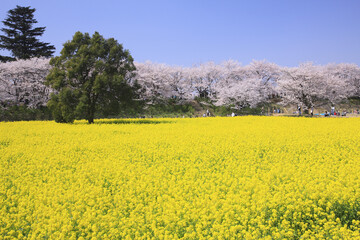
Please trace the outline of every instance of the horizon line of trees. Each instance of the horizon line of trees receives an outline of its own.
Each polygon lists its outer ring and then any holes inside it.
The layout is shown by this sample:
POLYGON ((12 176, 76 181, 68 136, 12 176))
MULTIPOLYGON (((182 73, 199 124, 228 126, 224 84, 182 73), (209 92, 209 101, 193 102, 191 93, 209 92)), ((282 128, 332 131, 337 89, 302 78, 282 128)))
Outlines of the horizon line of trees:
POLYGON ((35 8, 17 6, 9 11, 7 17, 3 22, 4 27, 0 29, 4 34, 0 36, 0 48, 10 51, 11 57, 0 55, 0 76, 0 108, 17 105, 33 108, 49 107, 58 122, 71 122, 76 118, 85 117, 92 123, 96 112, 102 112, 106 115, 123 110, 132 104, 141 106, 145 103, 150 104, 166 104, 170 100, 179 104, 196 98, 205 99, 215 105, 242 108, 247 107, 254 108, 262 104, 275 103, 285 105, 297 105, 305 110, 327 104, 335 105, 352 98, 360 98, 360 69, 358 65, 345 63, 339 64, 315 65, 311 63, 303 63, 296 67, 284 67, 265 61, 253 61, 248 65, 243 66, 237 61, 229 60, 219 64, 208 62, 190 67, 172 66, 149 62, 135 63, 130 52, 113 38, 106 39, 96 32, 91 36, 87 33, 76 32, 71 41, 66 42, 59 56, 49 59, 53 55, 55 48, 48 43, 41 42, 38 38, 44 33, 46 27, 33 27, 37 22, 34 16, 35 8))
MULTIPOLYGON (((181 102, 194 99, 198 97, 207 99, 215 105, 222 106, 234 106, 239 108, 248 107, 256 107, 262 104, 271 102, 276 97, 281 105, 299 105, 305 110, 328 103, 333 105, 343 102, 350 98, 360 98, 360 67, 355 64, 342 63, 338 64, 316 65, 309 63, 304 63, 296 67, 284 67, 265 61, 254 61, 248 65, 243 66, 237 61, 230 60, 219 64, 209 62, 191 67, 170 66, 165 64, 159 64, 150 62, 140 63, 134 62, 136 69, 128 78, 129 85, 140 84, 139 95, 141 100, 149 104, 154 104, 171 99, 181 102)), ((3 107, 14 105, 23 105, 33 108, 44 107, 49 100, 50 94, 57 91, 45 85, 46 77, 52 68, 49 63, 50 59, 44 58, 34 58, 26 60, 19 60, 0 64, 0 102, 3 107)))
POLYGON ((196 97, 208 98, 216 105, 233 105, 239 107, 254 107, 270 101, 277 97, 282 105, 298 105, 307 110, 327 102, 334 105, 352 97, 360 98, 360 69, 358 65, 345 63, 339 64, 315 65, 311 63, 303 63, 296 67, 284 67, 265 61, 253 61, 248 65, 243 66, 238 62, 231 59, 220 64, 209 62, 191 67, 170 66, 148 62, 142 63, 136 63, 137 71, 137 80, 142 86, 146 86, 146 96, 149 100, 153 96, 160 98, 168 98, 173 97, 183 99, 192 99, 196 97))

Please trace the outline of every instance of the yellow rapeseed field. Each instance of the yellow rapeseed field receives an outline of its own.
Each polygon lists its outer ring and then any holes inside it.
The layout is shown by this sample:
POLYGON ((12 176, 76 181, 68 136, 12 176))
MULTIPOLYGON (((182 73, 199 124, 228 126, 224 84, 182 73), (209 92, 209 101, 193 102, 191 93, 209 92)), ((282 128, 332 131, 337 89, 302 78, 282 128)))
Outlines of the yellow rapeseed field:
POLYGON ((40 121, 28 122, 0 123, 0 239, 360 239, 360 118, 337 118, 234 117, 230 118, 119 120, 98 120, 97 124, 89 125, 82 121, 71 124, 60 124, 40 121))

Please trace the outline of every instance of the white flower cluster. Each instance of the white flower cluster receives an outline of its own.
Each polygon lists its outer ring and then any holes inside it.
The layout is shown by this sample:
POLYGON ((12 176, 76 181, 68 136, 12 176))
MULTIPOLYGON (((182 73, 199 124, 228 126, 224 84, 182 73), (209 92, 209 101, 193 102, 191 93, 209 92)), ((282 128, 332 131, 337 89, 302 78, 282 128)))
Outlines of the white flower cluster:
MULTIPOLYGON (((209 97, 216 105, 224 105, 233 104, 239 107, 248 106, 253 107, 274 97, 280 97, 283 105, 292 104, 302 105, 305 110, 314 107, 318 102, 336 104, 351 96, 360 97, 360 67, 355 64, 331 64, 323 66, 319 66, 308 63, 301 64, 297 67, 282 67, 266 61, 253 61, 250 65, 243 66, 237 61, 230 60, 219 64, 210 62, 190 67, 171 66, 149 62, 141 63, 135 63, 137 69, 134 76, 130 81, 139 83, 143 87, 142 97, 150 102, 172 98, 188 100, 198 97, 209 97)), ((50 68, 49 59, 41 58, 34 58, 29 60, 21 60, 5 63, 0 63, 0 100, 2 104, 12 103, 34 107, 45 105, 49 98, 52 89, 43 85, 50 68)))
POLYGON ((323 66, 319 66, 308 63, 301 64, 297 67, 282 67, 266 61, 253 61, 250 65, 243 66, 239 63, 235 61, 230 60, 218 65, 211 62, 192 67, 176 67, 148 62, 142 63, 136 63, 137 71, 136 80, 146 89, 144 98, 150 99, 154 97, 159 98, 165 98, 174 97, 182 99, 190 99, 196 96, 204 97, 208 97, 218 105, 233 104, 240 107, 247 106, 253 107, 262 102, 265 102, 274 97, 280 97, 283 105, 292 104, 297 104, 302 106, 306 109, 313 108, 316 102, 336 104, 351 96, 360 96, 360 67, 354 64, 331 64, 323 66))
POLYGON ((26 105, 31 108, 33 108, 45 105, 49 99, 49 96, 52 91, 52 89, 44 85, 45 79, 50 69, 49 59, 43 58, 35 58, 28 60, 21 60, 4 63, 0 63, 0 102, 5 105, 9 104, 26 105))

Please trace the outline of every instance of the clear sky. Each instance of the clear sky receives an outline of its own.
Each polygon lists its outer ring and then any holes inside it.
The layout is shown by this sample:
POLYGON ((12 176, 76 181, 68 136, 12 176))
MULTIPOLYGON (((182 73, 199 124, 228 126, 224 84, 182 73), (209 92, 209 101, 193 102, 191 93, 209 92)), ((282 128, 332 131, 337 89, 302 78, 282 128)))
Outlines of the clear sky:
POLYGON ((190 66, 194 64, 210 61, 218 63, 230 59, 237 60, 245 65, 254 60, 267 60, 283 66, 295 66, 302 62, 311 61, 317 64, 338 63, 343 62, 360 64, 360 0, 216 0, 102 0, 61 0, 57 1, 45 0, 1 0, 0 19, 4 20, 8 11, 18 5, 36 8, 35 17, 38 21, 37 26, 46 26, 46 30, 41 40, 55 45, 57 56, 62 48, 62 44, 71 39, 76 31, 93 33, 97 31, 106 38, 113 37, 129 49, 136 62, 150 61, 172 65, 190 66))

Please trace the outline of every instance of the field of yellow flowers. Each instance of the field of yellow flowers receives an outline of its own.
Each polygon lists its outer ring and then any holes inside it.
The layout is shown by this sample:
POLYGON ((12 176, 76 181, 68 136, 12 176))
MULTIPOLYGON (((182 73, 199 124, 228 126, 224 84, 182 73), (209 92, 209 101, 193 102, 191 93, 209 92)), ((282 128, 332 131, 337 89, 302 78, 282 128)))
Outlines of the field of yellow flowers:
POLYGON ((83 120, 70 124, 59 124, 52 122, 26 122, 0 123, 0 239, 327 239, 360 239, 360 118, 337 118, 236 117, 232 118, 114 120, 98 120, 94 125, 87 125, 83 120))

